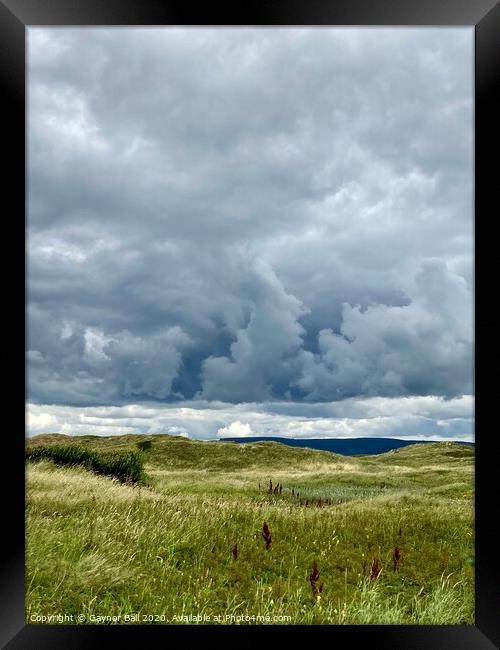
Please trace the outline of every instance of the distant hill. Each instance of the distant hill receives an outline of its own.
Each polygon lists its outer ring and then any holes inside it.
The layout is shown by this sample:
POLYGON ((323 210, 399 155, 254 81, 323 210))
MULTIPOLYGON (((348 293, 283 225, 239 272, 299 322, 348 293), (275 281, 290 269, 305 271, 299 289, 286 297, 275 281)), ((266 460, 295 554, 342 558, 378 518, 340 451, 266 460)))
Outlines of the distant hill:
MULTIPOLYGON (((316 449, 324 451, 328 451, 344 455, 360 455, 381 454, 396 449, 410 445, 421 444, 431 444, 430 442, 417 440, 405 440, 390 438, 356 438, 348 439, 326 438, 317 438, 303 439, 279 437, 224 437, 219 440, 225 442, 251 443, 262 442, 278 442, 289 446, 316 449)), ((470 447, 474 447, 474 443, 461 441, 456 442, 470 447)))
POLYGON ((440 442, 428 442, 382 438, 336 439, 332 438, 294 439, 279 437, 224 438, 209 440, 192 440, 184 437, 167 434, 134 434, 103 436, 90 435, 74 436, 53 433, 37 435, 26 439, 26 447, 75 444, 99 451, 138 451, 137 443, 147 440, 152 442, 151 448, 144 452, 145 463, 151 467, 173 470, 184 469, 238 471, 249 467, 284 471, 292 467, 296 469, 303 464, 309 467, 314 464, 333 465, 339 463, 342 456, 358 456, 361 463, 361 456, 377 455, 377 461, 390 464, 394 461, 422 465, 444 461, 450 458, 469 458, 474 456, 474 443, 440 442))

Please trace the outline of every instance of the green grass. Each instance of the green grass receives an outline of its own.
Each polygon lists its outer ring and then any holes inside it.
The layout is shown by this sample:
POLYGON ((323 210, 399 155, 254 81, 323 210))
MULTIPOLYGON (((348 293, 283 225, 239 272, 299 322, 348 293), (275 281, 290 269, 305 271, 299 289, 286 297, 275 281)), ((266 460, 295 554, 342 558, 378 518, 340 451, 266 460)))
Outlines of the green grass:
POLYGON ((37 461, 45 459, 51 460, 58 465, 80 465, 91 471, 116 478, 124 482, 140 482, 144 481, 143 461, 141 455, 133 451, 122 450, 106 451, 89 449, 77 444, 54 445, 40 445, 27 447, 25 456, 27 461, 37 461))
MULTIPOLYGON (((150 436, 151 447, 141 452, 148 485, 131 486, 90 472, 79 466, 59 467, 47 459, 27 464, 27 617, 66 614, 85 615, 85 623, 101 622, 97 616, 138 617, 127 622, 151 623, 390 624, 474 624, 474 585, 473 450, 451 443, 411 446, 381 456, 349 457, 269 443, 244 444, 194 441, 168 436, 150 436), (315 560, 320 573, 321 593, 315 595, 308 579, 315 560), (272 535, 272 545, 267 552, 261 530, 266 520, 272 535), (383 568, 377 580, 370 580, 370 566, 376 558, 383 568), (282 495, 267 493, 269 481, 283 484, 282 495), (393 554, 396 546, 401 552, 399 571, 393 571, 393 554), (236 560, 231 550, 236 543, 238 551, 236 560)), ((98 454, 136 451, 142 436, 99 437, 77 438, 78 446, 98 454)), ((30 440, 28 448, 57 446, 75 439, 51 434, 30 440)))

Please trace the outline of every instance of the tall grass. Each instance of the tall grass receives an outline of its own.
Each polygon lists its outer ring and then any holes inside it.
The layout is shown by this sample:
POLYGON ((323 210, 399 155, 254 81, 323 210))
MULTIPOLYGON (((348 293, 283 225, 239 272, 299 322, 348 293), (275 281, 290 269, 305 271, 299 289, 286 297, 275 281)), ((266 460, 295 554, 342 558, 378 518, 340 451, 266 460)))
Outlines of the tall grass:
MULTIPOLYGON (((273 467, 260 463, 261 449, 242 451, 236 446, 201 443, 202 455, 194 442, 155 438, 151 450, 143 456, 151 489, 138 489, 82 470, 77 444, 70 453, 74 467, 57 467, 51 462, 30 463, 27 472, 27 541, 26 594, 27 615, 86 614, 88 624, 92 615, 158 615, 160 623, 189 623, 176 617, 203 614, 212 618, 204 622, 233 623, 233 619, 214 620, 217 615, 288 616, 292 619, 273 619, 269 623, 317 624, 474 624, 474 553, 472 459, 446 458, 440 446, 414 461, 412 450, 399 454, 398 465, 383 458, 325 462, 320 451, 314 465, 310 455, 294 449, 295 465, 282 463, 272 453, 273 467), (210 453, 221 464, 227 449, 226 468, 213 471, 207 468, 210 453), (451 484, 459 486, 452 492, 427 492, 451 484), (350 488, 349 500, 334 499, 346 487, 350 488), (306 508, 297 492, 310 500, 306 508), (246 468, 240 457, 248 455, 246 468), (175 453, 180 448, 183 462, 175 453)), ((125 453, 135 448, 136 438, 125 437, 108 441, 99 438, 84 450, 103 454, 107 448, 125 453)), ((151 623, 148 617, 128 622, 151 623)))
POLYGON ((139 453, 128 451, 98 451, 73 444, 69 445, 52 445, 31 447, 26 450, 26 461, 52 460, 56 465, 79 465, 96 473, 113 477, 125 482, 144 482, 145 477, 142 458, 139 453))

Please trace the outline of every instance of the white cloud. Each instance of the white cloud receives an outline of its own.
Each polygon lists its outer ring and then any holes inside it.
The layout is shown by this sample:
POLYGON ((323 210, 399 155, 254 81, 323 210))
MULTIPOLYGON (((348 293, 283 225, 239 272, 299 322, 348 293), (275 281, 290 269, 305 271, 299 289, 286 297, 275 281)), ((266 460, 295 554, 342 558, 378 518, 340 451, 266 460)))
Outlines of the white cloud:
POLYGON ((55 432, 54 427, 62 425, 57 416, 46 412, 34 412, 28 409, 27 418, 27 427, 28 433, 33 432, 55 432))
POLYGON ((199 439, 207 439, 223 436, 343 437, 393 437, 413 439, 455 439, 474 440, 474 397, 468 396, 447 400, 433 396, 413 398, 387 398, 351 399, 338 402, 310 404, 287 402, 228 404, 230 403, 197 401, 162 405, 147 403, 100 407, 76 407, 28 403, 27 435, 58 431, 72 435, 118 435, 128 433, 168 433, 199 439))
POLYGON ((217 432, 217 437, 246 437, 254 435, 254 433, 248 423, 243 423, 238 420, 236 420, 228 426, 220 428, 217 432))

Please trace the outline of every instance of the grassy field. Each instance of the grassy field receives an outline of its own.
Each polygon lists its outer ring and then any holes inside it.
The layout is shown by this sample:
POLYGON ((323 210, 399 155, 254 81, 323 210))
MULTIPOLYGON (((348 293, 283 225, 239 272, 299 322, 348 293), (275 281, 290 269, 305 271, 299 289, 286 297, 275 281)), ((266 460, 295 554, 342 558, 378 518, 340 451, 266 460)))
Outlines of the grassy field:
MULTIPOLYGON (((193 441, 169 436, 148 436, 152 448, 139 452, 144 462, 145 483, 125 483, 78 466, 59 466, 47 459, 27 462, 26 614, 28 623, 257 624, 474 624, 474 584, 473 449, 451 443, 409 446, 380 456, 349 457, 266 442, 250 444, 193 441)), ((91 437, 72 438, 54 434, 29 439, 28 447, 77 443, 95 453, 138 451, 136 443, 145 436, 91 437)))

